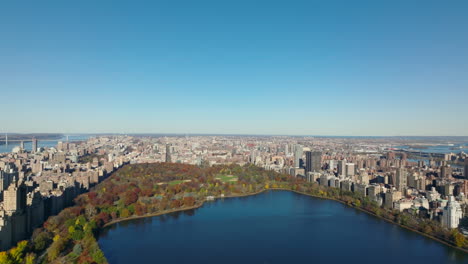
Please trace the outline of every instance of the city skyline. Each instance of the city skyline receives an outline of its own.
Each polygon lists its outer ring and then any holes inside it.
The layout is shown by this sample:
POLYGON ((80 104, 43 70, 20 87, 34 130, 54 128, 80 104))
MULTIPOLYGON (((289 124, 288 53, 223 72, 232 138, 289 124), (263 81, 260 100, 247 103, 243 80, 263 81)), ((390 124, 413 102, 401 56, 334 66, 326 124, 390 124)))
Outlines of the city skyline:
POLYGON ((40 1, 0 1, 0 100, 3 111, 0 117, 0 263, 16 264, 65 263, 195 263, 252 264, 377 262, 381 264, 410 263, 468 263, 468 1, 408 0, 379 1, 371 0, 242 0, 62 1, 44 0, 40 1))
POLYGON ((157 133, 360 136, 468 136, 468 117, 465 113, 468 94, 468 37, 466 31, 468 3, 461 1, 442 3, 435 1, 393 1, 388 3, 331 1, 321 3, 306 1, 275 1, 222 3, 218 1, 205 1, 178 3, 160 1, 142 4, 81 1, 72 5, 47 2, 25 4, 3 2, 0 7, 0 32, 4 39, 0 45, 0 81, 2 104, 9 114, 1 114, 2 132, 95 133, 157 133))
MULTIPOLYGON (((468 136, 460 135, 453 136, 447 135, 373 135, 322 135, 318 134, 314 135, 310 134, 264 134, 242 133, 237 134, 229 133, 176 133, 166 132, 168 133, 150 132, 129 133, 121 132, 102 132, 94 133, 90 132, 86 133, 72 132, 68 133, 58 132, 31 132, 6 132, 0 133, 0 141, 5 141, 5 135, 10 135, 25 137, 25 141, 31 141, 31 138, 27 138, 26 136, 34 137, 38 135, 76 136, 86 135, 89 136, 130 136, 143 137, 147 136, 151 137, 166 136, 176 137, 189 136, 229 136, 250 137, 248 136, 257 137, 305 137, 328 138, 391 138, 414 139, 418 138, 425 139, 429 139, 448 140, 455 139, 464 140, 468 138, 468 136)), ((14 142, 19 141, 18 139, 10 140, 9 138, 9 142, 14 142)), ((49 141, 56 141, 58 139, 48 140, 49 141)))
MULTIPOLYGON (((32 245, 44 245, 38 234, 53 238, 47 232, 68 232, 55 237, 64 239, 76 244, 91 238, 85 235, 87 221, 94 221, 96 228, 102 228, 130 218, 150 217, 175 210, 185 210, 193 206, 229 197, 257 195, 270 189, 296 192, 338 201, 396 224, 409 226, 413 230, 423 230, 426 235, 441 242, 439 232, 443 232, 442 241, 452 243, 457 248, 466 252, 465 242, 468 183, 468 160, 466 144, 439 144, 429 139, 416 139, 398 147, 404 141, 399 138, 309 137, 177 136, 140 136, 118 135, 74 136, 66 140, 56 139, 46 144, 34 137, 33 144, 18 144, 0 151, 0 250, 9 250, 9 255, 3 252, 6 259, 26 242, 20 242, 30 236, 32 245), (409 221, 402 224, 397 222, 400 217, 409 221), (57 228, 57 223, 62 226, 66 228, 57 228)), ((107 235, 97 235, 92 245, 83 244, 96 252, 92 257, 98 263, 130 262, 125 257, 112 252, 105 243, 107 235)), ((51 238, 46 255, 49 261, 75 256, 71 247, 59 250, 60 254, 53 254, 54 244, 51 238)), ((131 259, 146 259, 144 255, 130 251, 131 259)), ((361 241, 367 237, 365 233, 353 231, 353 242, 359 234, 361 241)), ((397 240, 395 245, 407 247, 403 240, 397 240)), ((439 253, 439 257, 450 258, 451 254, 439 253)), ((277 214, 276 204, 269 213, 277 214)), ((316 225, 317 217, 307 219, 316 225)), ((154 260, 153 243, 150 258, 154 260)), ((147 244, 147 240, 142 240, 141 248, 147 244)), ((79 256, 89 254, 84 249, 79 256)), ((49 135, 41 135, 48 142, 49 135)), ((118 241, 122 239, 113 238, 107 241, 118 241)), ((297 214, 291 213, 289 220, 297 214)), ((389 223, 380 221, 383 226, 389 223)))

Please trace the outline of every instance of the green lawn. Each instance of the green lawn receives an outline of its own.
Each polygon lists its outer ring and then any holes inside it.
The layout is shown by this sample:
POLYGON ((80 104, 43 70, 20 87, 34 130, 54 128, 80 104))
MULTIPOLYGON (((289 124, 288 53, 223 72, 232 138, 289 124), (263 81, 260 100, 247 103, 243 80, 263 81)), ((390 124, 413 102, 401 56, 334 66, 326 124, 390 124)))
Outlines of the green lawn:
POLYGON ((217 175, 216 179, 218 179, 223 182, 230 182, 237 181, 238 179, 238 177, 235 177, 231 175, 217 175))
POLYGON ((168 182, 168 185, 175 185, 180 184, 184 182, 191 181, 189 180, 176 180, 168 182))

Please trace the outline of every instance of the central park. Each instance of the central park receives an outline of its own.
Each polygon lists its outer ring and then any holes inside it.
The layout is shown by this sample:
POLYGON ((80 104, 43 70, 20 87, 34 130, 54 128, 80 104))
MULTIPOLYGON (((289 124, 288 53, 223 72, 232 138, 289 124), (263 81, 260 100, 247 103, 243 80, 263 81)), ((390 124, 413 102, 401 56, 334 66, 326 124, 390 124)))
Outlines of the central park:
MULTIPOLYGON (((30 240, 19 242, 17 246, 7 252, 0 252, 0 263, 108 263, 108 252, 102 250, 98 242, 102 235, 104 239, 110 230, 127 222, 140 221, 136 219, 166 215, 193 210, 206 210, 207 200, 222 198, 235 201, 242 198, 231 198, 255 195, 249 198, 262 200, 264 195, 274 194, 267 203, 282 203, 285 208, 293 207, 290 194, 313 198, 299 203, 309 204, 312 211, 320 199, 331 200, 326 202, 344 207, 348 210, 363 212, 365 216, 384 220, 380 225, 389 226, 389 222, 399 229, 409 231, 420 237, 429 238, 441 245, 462 255, 466 255, 468 247, 465 237, 456 230, 446 230, 439 223, 428 219, 423 219, 409 212, 401 212, 382 208, 372 201, 355 193, 308 182, 301 178, 266 170, 253 166, 228 165, 208 167, 200 167, 192 165, 172 163, 150 163, 148 164, 132 164, 124 166, 88 192, 77 197, 74 206, 64 209, 59 215, 51 217, 44 223, 43 227, 36 230, 30 240)), ((251 205, 261 203, 255 200, 248 200, 251 205)), ((215 201, 215 205, 223 207, 225 203, 215 201)), ((347 226, 350 230, 359 234, 352 226, 347 226)), ((293 220, 296 216, 293 212, 290 216, 293 220)), ((368 233, 376 231, 369 227, 368 233)), ((265 204, 258 204, 260 209, 265 204)), ((270 247, 271 252, 277 250, 270 247)))

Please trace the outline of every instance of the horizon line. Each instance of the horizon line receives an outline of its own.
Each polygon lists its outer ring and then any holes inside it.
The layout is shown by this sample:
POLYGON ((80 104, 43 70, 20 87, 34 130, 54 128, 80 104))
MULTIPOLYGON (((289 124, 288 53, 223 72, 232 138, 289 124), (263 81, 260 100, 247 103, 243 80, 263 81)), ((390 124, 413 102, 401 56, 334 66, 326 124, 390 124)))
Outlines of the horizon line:
POLYGON ((183 136, 187 135, 208 136, 267 136, 290 137, 377 137, 381 138, 414 137, 468 137, 468 135, 342 135, 326 135, 290 134, 256 134, 238 133, 240 134, 232 133, 185 133, 175 132, 177 133, 169 132, 139 132, 133 133, 111 132, 100 132, 96 133, 90 132, 83 132, 85 133, 77 132, 66 133, 60 132, 3 132, 0 136, 7 134, 12 135, 42 134, 49 134, 72 135, 125 135, 129 136, 136 135, 174 135, 183 136))

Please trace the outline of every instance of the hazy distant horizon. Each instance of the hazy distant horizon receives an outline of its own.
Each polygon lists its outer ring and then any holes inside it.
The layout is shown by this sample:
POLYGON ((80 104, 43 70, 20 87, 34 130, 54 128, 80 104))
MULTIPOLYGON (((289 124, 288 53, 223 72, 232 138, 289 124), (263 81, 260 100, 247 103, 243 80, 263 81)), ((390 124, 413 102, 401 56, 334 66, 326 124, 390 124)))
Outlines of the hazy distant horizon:
POLYGON ((93 135, 99 136, 112 135, 118 135, 141 136, 171 136, 169 135, 178 136, 275 136, 282 137, 280 136, 289 137, 354 137, 358 138, 360 137, 367 138, 365 137, 374 138, 467 138, 468 140, 468 136, 448 135, 318 135, 296 134, 256 134, 250 133, 244 134, 222 133, 165 133, 159 132, 123 133, 112 132, 94 133, 90 133, 72 132, 68 133, 58 132, 27 132, 23 133, 13 132, 5 132, 7 133, 0 134, 0 138, 4 138, 4 134, 13 135, 36 135, 40 134, 45 135, 93 135))

